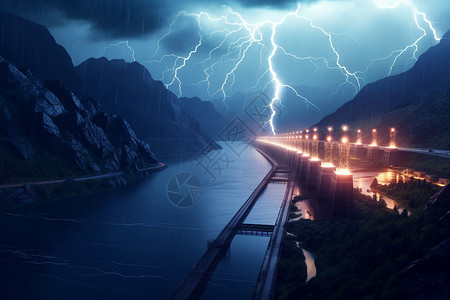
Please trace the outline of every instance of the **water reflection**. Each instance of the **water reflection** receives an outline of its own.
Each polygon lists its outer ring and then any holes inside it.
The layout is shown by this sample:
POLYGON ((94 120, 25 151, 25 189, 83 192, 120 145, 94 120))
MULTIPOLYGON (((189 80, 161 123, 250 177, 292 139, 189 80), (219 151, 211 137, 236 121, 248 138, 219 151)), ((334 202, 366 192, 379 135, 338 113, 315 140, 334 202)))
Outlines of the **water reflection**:
MULTIPOLYGON (((0 213, 0 269, 7 284, 0 283, 0 299, 80 299, 84 298, 111 299, 167 299, 196 263, 206 249, 208 241, 215 238, 248 197, 270 169, 270 163, 253 148, 249 148, 238 157, 226 144, 223 150, 233 161, 229 169, 223 170, 214 182, 199 166, 197 160, 179 156, 168 162, 168 168, 135 184, 119 190, 101 192, 23 208, 10 213, 0 213), (201 180, 202 197, 193 207, 181 209, 170 203, 167 194, 169 181, 178 174, 190 172, 201 180)), ((231 253, 243 253, 240 249, 250 249, 240 261, 251 261, 250 266, 239 262, 233 266, 234 273, 251 274, 250 283, 241 286, 239 293, 247 293, 251 295, 267 244, 265 239, 240 239, 239 249, 231 253), (262 252, 260 256, 252 255, 257 250, 262 252)))
POLYGON ((315 260, 314 255, 310 252, 300 247, 300 243, 299 241, 295 241, 297 248, 301 249, 303 253, 305 258, 305 262, 307 270, 307 277, 306 282, 308 282, 308 281, 316 276, 317 272, 315 264, 315 260))
POLYGON ((252 236, 247 236, 237 235, 233 240, 226 258, 221 261, 208 282, 207 287, 199 299, 206 300, 212 299, 216 300, 243 299, 251 299, 254 288, 269 241, 270 237, 252 236))
MULTIPOLYGON (((370 187, 374 179, 377 178, 379 184, 388 184, 392 182, 397 183, 400 179, 404 181, 407 180, 406 176, 394 170, 389 169, 384 171, 361 171, 357 170, 353 171, 353 180, 355 188, 360 188, 363 194, 371 196, 375 195, 378 201, 382 198, 386 202, 387 208, 392 209, 396 206, 401 214, 404 209, 404 207, 396 201, 390 198, 373 191, 370 187)), ((410 212, 407 213, 410 214, 410 212)))
POLYGON ((244 223, 254 224, 258 224, 275 225, 286 188, 286 183, 269 183, 257 201, 247 217, 244 223))
POLYGON ((316 272, 315 260, 313 254, 308 251, 307 251, 304 249, 302 249, 303 253, 305 257, 305 261, 307 269, 307 277, 306 281, 308 281, 314 277, 316 276, 316 272))

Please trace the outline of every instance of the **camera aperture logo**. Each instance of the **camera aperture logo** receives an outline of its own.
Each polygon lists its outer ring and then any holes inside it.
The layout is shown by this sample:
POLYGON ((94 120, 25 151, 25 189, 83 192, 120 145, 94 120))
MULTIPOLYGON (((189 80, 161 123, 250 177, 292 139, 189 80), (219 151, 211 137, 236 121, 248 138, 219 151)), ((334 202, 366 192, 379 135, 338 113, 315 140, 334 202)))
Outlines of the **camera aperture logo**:
POLYGON ((199 200, 201 196, 202 192, 202 187, 199 179, 194 175, 190 173, 179 173, 172 177, 168 184, 167 189, 167 195, 169 200, 175 207, 180 208, 189 208, 195 205, 199 200))

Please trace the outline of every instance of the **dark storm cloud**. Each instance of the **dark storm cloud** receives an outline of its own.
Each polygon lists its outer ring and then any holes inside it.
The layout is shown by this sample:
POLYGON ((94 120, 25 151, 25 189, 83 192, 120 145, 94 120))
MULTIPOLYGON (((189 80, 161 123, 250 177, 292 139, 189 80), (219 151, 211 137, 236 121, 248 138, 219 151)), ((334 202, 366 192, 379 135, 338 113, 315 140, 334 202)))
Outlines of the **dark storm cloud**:
POLYGON ((115 37, 132 37, 146 34, 151 32, 163 25, 164 21, 161 17, 164 7, 161 1, 139 0, 36 0, 1 0, 0 9, 21 15, 51 26, 62 22, 61 17, 76 20, 82 20, 90 22, 95 30, 107 35, 115 37), (60 14, 54 14, 55 10, 60 14))
POLYGON ((198 42, 200 37, 198 31, 198 27, 197 22, 195 19, 188 17, 180 17, 176 23, 172 27, 172 34, 164 38, 161 43, 165 48, 170 49, 176 53, 180 55, 184 53, 188 50, 194 48, 198 42))
MULTIPOLYGON (((63 18, 75 20, 82 20, 90 22, 93 26, 95 36, 114 37, 139 37, 152 32, 165 25, 176 12, 188 8, 204 7, 210 5, 239 5, 249 7, 274 7, 283 8, 290 4, 295 5, 299 0, 193 0, 189 1, 165 0, 0 0, 0 9, 5 11, 12 12, 48 26, 55 26, 63 23, 63 18)), ((304 3, 313 1, 300 1, 304 3)))
POLYGON ((276 8, 276 7, 280 8, 285 7, 291 5, 295 5, 299 2, 307 2, 305 3, 312 2, 316 2, 319 0, 244 0, 242 1, 234 1, 234 3, 238 3, 244 6, 257 6, 255 7, 262 6, 271 7, 276 8))

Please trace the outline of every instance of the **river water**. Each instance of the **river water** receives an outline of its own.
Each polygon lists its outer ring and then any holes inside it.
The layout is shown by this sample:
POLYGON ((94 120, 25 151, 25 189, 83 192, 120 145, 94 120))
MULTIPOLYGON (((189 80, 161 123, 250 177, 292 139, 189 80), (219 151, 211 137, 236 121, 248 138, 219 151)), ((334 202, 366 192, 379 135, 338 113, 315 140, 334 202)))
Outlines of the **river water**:
MULTIPOLYGON (((248 197, 270 169, 269 162, 250 146, 244 151, 236 151, 232 144, 222 144, 224 150, 212 152, 208 159, 210 171, 215 169, 215 173, 208 173, 204 158, 201 166, 196 159, 178 158, 168 162, 168 168, 133 185, 122 189, 31 206, 8 213, 0 213, 0 299, 78 299, 82 298, 127 299, 167 299, 195 264, 206 249, 208 240, 214 239, 248 197), (178 174, 177 180, 192 175, 196 178, 191 185, 192 189, 181 186, 177 194, 187 195, 195 205, 188 207, 186 200, 174 201, 174 176, 178 174), (221 169, 211 161, 211 157, 222 162, 221 169)), ((238 236, 233 241, 227 258, 220 263, 203 296, 204 299, 250 299, 268 241, 268 237, 238 236)), ((253 223, 273 224, 284 194, 285 185, 271 184, 262 196, 261 201, 247 218, 253 223)))
MULTIPOLYGON (((400 213, 404 210, 404 207, 396 201, 386 196, 383 196, 375 192, 374 192, 369 188, 372 183, 374 178, 377 178, 379 184, 388 184, 394 181, 398 182, 399 179, 406 180, 405 176, 392 169, 388 169, 380 171, 372 171, 360 170, 354 169, 356 170, 352 170, 353 178, 353 184, 354 188, 362 188, 362 193, 371 196, 376 195, 378 202, 382 198, 384 199, 388 207, 386 208, 393 209, 396 205, 400 213)), ((410 212, 407 213, 410 214, 410 212)))

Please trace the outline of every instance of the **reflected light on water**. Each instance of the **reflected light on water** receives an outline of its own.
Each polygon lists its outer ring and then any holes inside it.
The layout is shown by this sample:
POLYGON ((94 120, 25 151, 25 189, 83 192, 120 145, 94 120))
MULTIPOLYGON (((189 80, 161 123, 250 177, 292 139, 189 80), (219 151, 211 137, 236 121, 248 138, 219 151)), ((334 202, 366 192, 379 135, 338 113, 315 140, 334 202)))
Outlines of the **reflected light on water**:
POLYGON ((315 264, 315 260, 313 254, 303 249, 302 250, 305 257, 305 261, 307 268, 307 282, 314 277, 315 277, 317 272, 315 264))
MULTIPOLYGON (((378 193, 374 193, 370 188, 374 178, 377 178, 378 184, 388 184, 392 182, 398 182, 400 179, 405 180, 406 178, 405 176, 396 172, 391 170, 389 170, 382 172, 358 172, 354 173, 354 186, 362 189, 363 194, 371 196, 376 195, 377 201, 379 201, 382 197, 386 203, 388 209, 393 209, 395 205, 398 207, 400 214, 404 208, 396 201, 385 196, 383 196, 378 193)), ((410 212, 407 213, 410 215, 410 212)))

